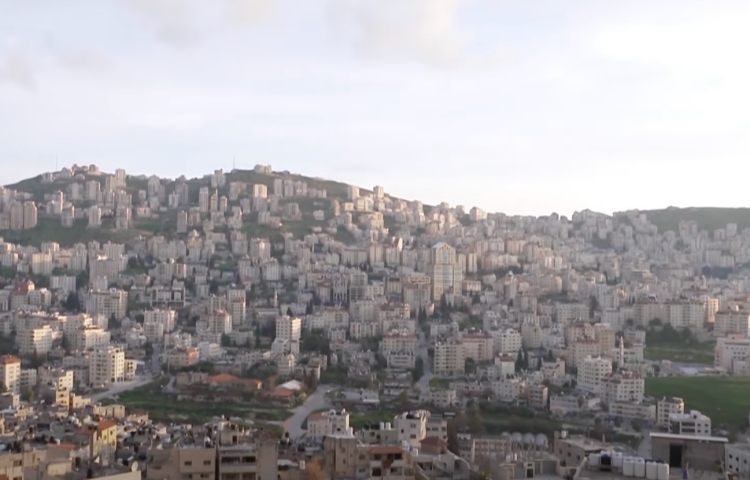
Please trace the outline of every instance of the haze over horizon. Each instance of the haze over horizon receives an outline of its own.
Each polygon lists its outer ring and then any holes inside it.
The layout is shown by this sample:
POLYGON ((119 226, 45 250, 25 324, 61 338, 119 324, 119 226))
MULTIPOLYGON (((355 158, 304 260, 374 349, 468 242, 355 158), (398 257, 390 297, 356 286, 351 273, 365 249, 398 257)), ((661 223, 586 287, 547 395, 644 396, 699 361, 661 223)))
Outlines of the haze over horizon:
POLYGON ((33 1, 0 0, 0 184, 9 184, 59 166, 94 163, 107 172, 121 166, 130 173, 195 177, 217 169, 248 168, 260 163, 306 175, 371 187, 378 184, 395 196, 433 203, 443 201, 513 214, 565 214, 584 209, 606 212, 674 206, 748 206, 743 181, 750 172, 750 123, 745 112, 750 109, 750 71, 742 45, 750 45, 750 4, 736 0, 669 0, 624 2, 459 0, 311 0, 302 4, 288 0, 217 0, 209 6, 196 0, 80 0, 74 5, 33 1))

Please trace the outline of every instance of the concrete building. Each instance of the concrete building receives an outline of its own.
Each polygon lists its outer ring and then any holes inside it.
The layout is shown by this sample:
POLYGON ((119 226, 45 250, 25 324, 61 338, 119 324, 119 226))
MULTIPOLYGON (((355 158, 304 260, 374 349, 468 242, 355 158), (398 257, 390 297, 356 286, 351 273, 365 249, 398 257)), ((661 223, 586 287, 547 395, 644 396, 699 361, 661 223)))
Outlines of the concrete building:
POLYGON ((9 355, 0 357, 0 381, 5 389, 9 392, 21 394, 21 361, 16 357, 9 355))
POLYGON ((125 381, 126 377, 125 366, 125 354, 124 349, 111 347, 97 349, 90 353, 89 358, 89 382, 92 387, 105 387, 114 383, 125 381))
POLYGON ((307 438, 321 438, 329 435, 343 433, 347 432, 349 428, 349 423, 350 413, 343 409, 339 411, 332 410, 311 414, 307 420, 307 438))
POLYGON ((669 419, 671 414, 683 414, 684 410, 685 404, 682 398, 674 397, 663 397, 657 400, 657 414, 656 421, 658 426, 664 428, 668 428, 670 421, 669 419))
POLYGON ((617 402, 622 402, 639 403, 643 400, 645 392, 645 382, 643 377, 638 373, 627 371, 619 371, 607 375, 601 379, 601 400, 606 404, 617 402))
POLYGON ((299 317, 291 317, 286 315, 277 319, 276 324, 276 338, 292 341, 299 341, 301 336, 302 324, 302 319, 299 317))
POLYGON ((465 372, 465 360, 462 341, 453 339, 446 340, 437 342, 434 347, 433 371, 435 375, 450 376, 463 375, 465 372))
POLYGON ((612 373, 612 360, 602 357, 593 357, 589 356, 582 361, 578 368, 577 386, 582 391, 598 395, 602 393, 602 380, 612 373))
POLYGON ((710 436, 712 431, 711 419, 707 416, 696 410, 692 410, 687 413, 674 413, 669 415, 669 420, 668 429, 669 433, 683 435, 710 436))

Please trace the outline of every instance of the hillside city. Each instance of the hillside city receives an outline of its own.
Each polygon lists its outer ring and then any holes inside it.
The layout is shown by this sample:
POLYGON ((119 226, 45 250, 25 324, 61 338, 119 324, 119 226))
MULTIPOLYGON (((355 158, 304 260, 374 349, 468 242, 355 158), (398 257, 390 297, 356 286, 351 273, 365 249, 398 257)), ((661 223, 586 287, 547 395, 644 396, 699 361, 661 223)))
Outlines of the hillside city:
POLYGON ((382 185, 368 189, 257 165, 251 170, 216 171, 199 179, 169 179, 74 165, 0 189, 0 480, 95 479, 128 480, 343 480, 596 479, 747 478, 750 473, 750 439, 746 436, 750 407, 750 227, 736 221, 711 229, 669 210, 654 214, 634 210, 607 215, 589 211, 538 217, 506 215, 444 203, 432 206, 391 196, 382 185))

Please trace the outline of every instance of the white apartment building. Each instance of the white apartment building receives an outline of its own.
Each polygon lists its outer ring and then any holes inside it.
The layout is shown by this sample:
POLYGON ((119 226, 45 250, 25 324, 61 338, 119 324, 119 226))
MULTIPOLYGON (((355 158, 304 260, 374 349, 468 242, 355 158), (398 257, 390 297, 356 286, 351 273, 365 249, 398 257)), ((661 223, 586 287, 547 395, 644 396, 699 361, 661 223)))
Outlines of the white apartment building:
POLYGON ((742 310, 735 306, 735 309, 718 311, 715 315, 714 330, 714 336, 720 337, 724 337, 732 334, 736 334, 746 339, 750 331, 750 312, 742 310))
POLYGON ((465 359, 471 358, 477 362, 491 361, 494 356, 494 343, 493 339, 489 334, 483 333, 472 333, 468 334, 463 334, 461 338, 464 348, 464 355, 465 359))
POLYGON ((311 414, 307 420, 307 438, 320 438, 331 435, 345 433, 349 431, 349 426, 350 414, 344 409, 339 411, 332 410, 311 414))
POLYGON ((59 290, 66 293, 75 292, 76 290, 76 277, 71 275, 70 276, 62 275, 55 275, 50 277, 50 290, 59 290))
POLYGON ((430 412, 425 410, 416 410, 418 411, 405 412, 395 416, 393 426, 397 433, 399 442, 407 442, 414 447, 419 447, 422 440, 427 437, 427 424, 430 417, 430 412))
POLYGON ((73 370, 68 370, 64 369, 45 367, 43 366, 38 368, 37 373, 38 384, 42 387, 47 387, 59 391, 63 391, 72 392, 74 385, 74 374, 73 370))
POLYGON ((124 349, 111 347, 97 349, 91 352, 89 356, 89 384, 93 387, 106 387, 113 383, 125 381, 126 377, 125 366, 125 354, 124 349))
POLYGON ((724 444, 725 455, 724 464, 728 472, 739 474, 739 478, 747 478, 750 471, 750 449, 746 443, 737 443, 733 444, 724 444))
POLYGON ((645 382, 643 377, 638 373, 626 371, 612 373, 606 376, 601 379, 601 399, 605 404, 609 404, 617 402, 624 402, 639 403, 643 400, 645 391, 645 382))
POLYGON ((19 348, 19 354, 23 356, 40 355, 45 355, 52 350, 53 343, 56 338, 60 338, 60 334, 54 330, 48 325, 44 325, 34 328, 25 327, 17 329, 16 341, 19 348))
POLYGON ((665 303, 665 310, 666 318, 662 319, 677 329, 691 327, 702 328, 707 321, 708 315, 708 310, 706 304, 689 302, 685 303, 681 302, 665 303))
POLYGON ((525 322, 521 328, 521 332, 523 347, 527 349, 534 349, 542 347, 544 339, 544 333, 541 327, 536 323, 525 322))
POLYGON ((84 352, 94 348, 106 346, 110 343, 111 336, 110 332, 98 327, 89 326, 91 327, 82 327, 73 332, 69 337, 71 350, 77 352, 84 352))
POLYGON ((494 352, 498 354, 506 354, 515 355, 518 351, 522 349, 523 341, 521 334, 516 330, 508 328, 503 330, 495 330, 490 332, 494 342, 494 352))
POLYGON ((38 252, 31 255, 31 270, 33 274, 47 276, 51 275, 53 268, 53 259, 52 254, 48 253, 42 253, 38 252))
POLYGON ((148 310, 144 312, 144 322, 150 322, 162 324, 166 333, 172 332, 175 328, 177 315, 176 311, 169 309, 156 309, 152 310, 148 310))
POLYGON ((232 318, 233 329, 238 329, 244 326, 246 323, 247 314, 246 309, 246 303, 244 298, 240 299, 235 299, 229 302, 228 309, 229 307, 229 312, 232 318))
POLYGON ((681 435, 711 436, 712 431, 711 419, 707 416, 696 410, 692 410, 688 413, 674 413, 669 415, 669 420, 668 429, 669 433, 681 435))
POLYGON ((462 341, 453 339, 437 342, 434 347, 434 360, 433 371, 435 375, 442 376, 452 376, 463 375, 465 372, 465 360, 462 341))
POLYGON ((714 356, 714 366, 722 368, 729 372, 744 372, 748 357, 750 354, 750 339, 732 335, 732 336, 718 339, 715 347, 714 356))
POLYGON ((205 362, 209 362, 218 358, 222 356, 223 351, 220 345, 216 343, 208 342, 199 342, 197 346, 200 361, 205 362))
POLYGON ((515 402, 525 391, 526 385, 526 381, 519 377, 512 377, 508 378, 504 378, 493 382, 491 384, 492 391, 496 398, 503 402, 515 402))
POLYGON ((21 394, 21 363, 19 358, 9 355, 7 355, 0 358, 0 382, 2 382, 2 386, 9 392, 21 394))
POLYGON ((380 352, 384 354, 388 354, 392 352, 405 352, 414 353, 417 349, 417 336, 412 334, 397 332, 393 332, 385 335, 380 343, 380 352))
POLYGON ((674 397, 663 397, 657 400, 657 404, 656 421, 658 426, 665 428, 669 427, 669 417, 673 414, 683 414, 684 410, 685 404, 682 398, 674 397))
POLYGON ((298 341, 301 337, 302 321, 301 317, 293 317, 285 315, 277 319, 276 324, 276 338, 298 341))
POLYGON ((103 291, 90 291, 88 299, 86 303, 86 313, 103 315, 108 319, 113 317, 119 320, 125 318, 127 313, 128 295, 127 291, 115 289, 111 289, 103 291))
POLYGON ((431 248, 430 257, 431 264, 428 271, 432 280, 432 299, 436 302, 440 300, 445 293, 460 293, 462 283, 464 276, 463 268, 457 260, 455 249, 446 243, 440 242, 431 248))
POLYGON ((577 388, 585 392, 599 395, 602 391, 602 379, 612 373, 612 363, 611 359, 600 357, 589 357, 584 358, 578 367, 577 384, 577 388))
POLYGON ((210 333, 217 334, 227 334, 232 332, 232 315, 223 310, 213 310, 209 316, 208 321, 208 329, 210 333))
POLYGON ((164 339, 165 332, 164 330, 164 326, 161 322, 157 322, 152 320, 145 320, 143 326, 143 332, 149 342, 161 343, 164 339))

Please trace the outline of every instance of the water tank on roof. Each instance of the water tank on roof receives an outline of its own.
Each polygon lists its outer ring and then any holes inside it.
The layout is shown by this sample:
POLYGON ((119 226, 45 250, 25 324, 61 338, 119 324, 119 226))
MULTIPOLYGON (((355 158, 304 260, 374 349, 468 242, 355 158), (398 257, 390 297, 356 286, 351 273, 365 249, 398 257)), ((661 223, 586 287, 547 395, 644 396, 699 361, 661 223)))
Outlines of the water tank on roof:
POLYGON ((600 454, 598 453, 593 453, 589 455, 589 466, 592 467, 599 467, 600 463, 600 454))
POLYGON ((645 478, 646 464, 644 459, 642 458, 636 458, 634 461, 634 476, 638 478, 645 478))
POLYGON ((670 473, 670 469, 669 464, 665 463, 658 463, 657 466, 657 480, 669 480, 670 473))
POLYGON ((612 466, 617 469, 621 469, 623 464, 623 456, 621 452, 613 452, 612 457, 612 466))
POLYGON ((654 462, 650 461, 646 463, 646 478, 649 480, 657 480, 657 464, 654 462))
POLYGON ((629 457, 625 457, 624 459, 623 457, 623 466, 622 470, 625 477, 633 477, 634 475, 634 462, 633 458, 629 457))
POLYGON ((523 436, 523 440, 525 444, 532 445, 536 443, 536 439, 534 434, 528 433, 523 436))

